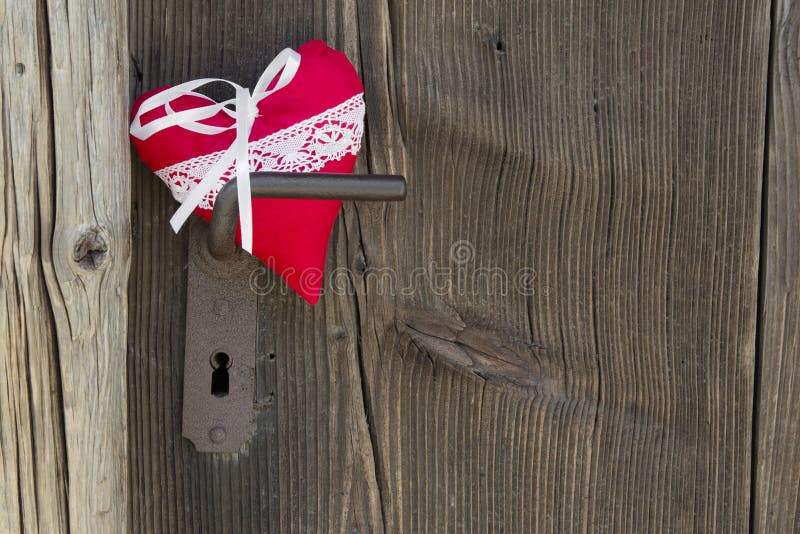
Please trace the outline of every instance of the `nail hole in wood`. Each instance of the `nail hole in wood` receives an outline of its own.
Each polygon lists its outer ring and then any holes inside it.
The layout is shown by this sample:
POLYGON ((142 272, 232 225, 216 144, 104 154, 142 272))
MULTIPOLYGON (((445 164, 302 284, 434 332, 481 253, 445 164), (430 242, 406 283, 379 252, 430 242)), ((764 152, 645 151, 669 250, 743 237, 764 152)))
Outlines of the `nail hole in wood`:
POLYGON ((25 70, 25 65, 22 63, 16 63, 15 68, 15 72, 17 76, 21 76, 24 74, 25 70))

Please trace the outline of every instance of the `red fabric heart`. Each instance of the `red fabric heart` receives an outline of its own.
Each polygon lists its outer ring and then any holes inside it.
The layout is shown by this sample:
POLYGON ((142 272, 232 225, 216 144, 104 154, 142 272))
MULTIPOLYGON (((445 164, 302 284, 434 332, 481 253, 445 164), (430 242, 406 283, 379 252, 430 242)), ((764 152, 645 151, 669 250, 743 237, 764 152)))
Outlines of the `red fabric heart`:
MULTIPOLYGON (((311 41, 298 49, 301 59, 298 70, 288 85, 258 102, 258 111, 249 136, 250 171, 313 172, 349 173, 353 171, 363 129, 363 87, 354 68, 344 54, 329 48, 323 41, 311 41)), ((342 201, 290 199, 252 199, 253 223, 253 253, 285 280, 287 284, 311 304, 318 302, 322 286, 326 251, 332 227, 342 201)), ((212 135, 200 133, 177 126, 171 126, 143 139, 132 136, 132 140, 142 160, 167 183, 176 199, 182 200, 208 169, 235 140, 235 128, 212 135)), ((216 192, 234 173, 233 165, 194 212, 209 222, 216 192)), ((169 103, 174 113, 208 105, 207 97, 183 95, 169 103)), ((211 126, 231 126, 236 122, 226 113, 220 112, 201 122, 211 126)), ((168 110, 162 106, 141 115, 142 126, 166 115, 168 110)), ((133 117, 146 99, 170 87, 165 86, 143 95, 133 104, 133 117)), ((236 240, 241 244, 241 232, 237 229, 236 240)))

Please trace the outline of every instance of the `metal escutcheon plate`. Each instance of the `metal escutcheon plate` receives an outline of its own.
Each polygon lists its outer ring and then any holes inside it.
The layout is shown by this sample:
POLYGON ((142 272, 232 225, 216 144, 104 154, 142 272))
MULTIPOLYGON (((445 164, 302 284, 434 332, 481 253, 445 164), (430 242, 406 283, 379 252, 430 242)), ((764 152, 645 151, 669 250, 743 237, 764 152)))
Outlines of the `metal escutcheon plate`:
POLYGON ((209 253, 207 242, 207 225, 202 221, 192 219, 190 229, 188 271, 186 332, 182 431, 199 452, 237 452, 253 435, 253 409, 257 323, 257 294, 250 288, 250 276, 261 264, 257 259, 240 250, 224 260, 218 260, 209 253))

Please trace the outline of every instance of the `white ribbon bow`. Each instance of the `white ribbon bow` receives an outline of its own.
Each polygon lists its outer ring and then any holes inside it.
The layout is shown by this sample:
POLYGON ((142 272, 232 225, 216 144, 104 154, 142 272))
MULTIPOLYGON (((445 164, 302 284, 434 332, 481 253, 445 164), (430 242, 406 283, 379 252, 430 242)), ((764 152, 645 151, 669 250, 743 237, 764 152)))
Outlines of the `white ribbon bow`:
POLYGON ((130 134, 143 141, 156 133, 172 126, 178 126, 191 131, 207 135, 215 135, 236 128, 236 137, 234 142, 210 169, 202 180, 194 186, 169 221, 176 234, 208 192, 213 188, 228 168, 235 162, 241 231, 242 248, 252 254, 253 231, 249 171, 248 140, 253 123, 258 114, 257 103, 289 84, 298 70, 301 56, 292 49, 287 48, 280 52, 261 75, 252 94, 247 89, 227 80, 214 78, 205 78, 187 82, 160 92, 145 100, 140 106, 131 124, 130 134), (193 90, 211 82, 224 82, 234 87, 236 94, 235 98, 218 103, 212 99, 193 90), (173 100, 186 95, 202 98, 210 103, 205 106, 175 112, 170 105, 173 100), (222 111, 235 120, 233 125, 226 127, 213 126, 199 122, 214 116, 222 111), (142 126, 141 115, 164 105, 167 114, 142 126), (280 72, 280 76, 272 88, 268 88, 280 72))

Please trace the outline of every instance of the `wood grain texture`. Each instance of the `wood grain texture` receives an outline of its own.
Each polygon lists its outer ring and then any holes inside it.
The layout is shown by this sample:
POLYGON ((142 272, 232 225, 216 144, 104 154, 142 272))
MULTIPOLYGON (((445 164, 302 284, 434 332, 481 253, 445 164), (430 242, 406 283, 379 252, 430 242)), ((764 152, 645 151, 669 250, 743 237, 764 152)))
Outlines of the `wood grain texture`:
POLYGON ((174 205, 163 185, 134 158, 134 245, 128 365, 132 523, 139 532, 220 532, 564 532, 743 531, 749 523, 757 274, 769 28, 768 0, 734 3, 723 0, 472 2, 341 0, 296 2, 137 0, 130 2, 131 94, 209 74, 251 85, 275 51, 323 37, 358 64, 365 82, 368 119, 361 171, 403 173, 409 179, 409 198, 402 204, 347 203, 332 237, 328 268, 348 267, 343 284, 312 309, 266 274, 273 290, 260 301, 257 438, 239 455, 198 455, 180 436, 186 242, 167 228, 174 205))
POLYGON ((127 71, 126 18, 124 4, 75 1, 68 4, 41 1, 0 3, 2 51, 2 208, 0 212, 0 232, 2 236, 0 350, 2 384, 0 398, 2 469, 0 528, 8 532, 111 532, 127 526, 127 451, 124 362, 127 316, 127 286, 130 248, 130 202, 125 132, 127 71))
POLYGON ((53 189, 52 119, 48 77, 48 46, 41 6, 27 3, 8 7, 0 4, 0 110, 0 192, 0 358, 0 532, 65 532, 68 527, 66 488, 67 474, 57 346, 44 272, 42 243, 53 226, 52 201, 47 193, 53 189))
POLYGON ((800 258, 800 102, 800 2, 793 0, 775 0, 773 9, 768 132, 768 149, 762 255, 762 282, 760 320, 760 355, 759 392, 757 406, 757 428, 755 484, 753 526, 756 533, 800 531, 800 449, 797 444, 800 433, 800 258))
POLYGON ((743 531, 748 527, 759 217, 769 23, 768 2, 470 2, 455 4, 418 0, 359 4, 360 38, 369 112, 368 167, 371 172, 403 171, 409 179, 410 198, 401 206, 359 206, 349 226, 352 266, 399 266, 400 285, 415 287, 410 294, 387 295, 367 276, 357 284, 365 382, 386 531, 566 532, 743 531), (508 275, 507 292, 502 278, 474 281, 479 273, 497 268, 508 275), (432 275, 415 286, 412 274, 419 266, 432 275), (450 268, 444 284, 433 268, 450 268))
MULTIPOLYGON (((131 524, 135 532, 365 532, 381 523, 379 499, 363 405, 357 356, 358 324, 353 296, 326 295, 315 308, 311 308, 298 297, 277 291, 260 300, 261 334, 257 354, 257 436, 237 455, 202 455, 181 437, 180 426, 184 345, 186 234, 173 235, 167 222, 176 205, 165 186, 134 157, 133 200, 135 211, 133 269, 129 291, 131 306, 128 367, 131 468, 131 524)), ((297 47, 311 38, 324 38, 357 61, 355 2, 302 0, 298 2, 139 0, 130 3, 131 97, 150 89, 203 76, 223 77, 251 87, 273 56, 285 46, 297 47)), ((332 240, 328 268, 344 263, 346 237, 339 227, 332 240)), ((278 283, 278 278, 267 274, 262 283, 270 287, 278 283)))

